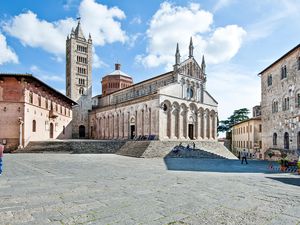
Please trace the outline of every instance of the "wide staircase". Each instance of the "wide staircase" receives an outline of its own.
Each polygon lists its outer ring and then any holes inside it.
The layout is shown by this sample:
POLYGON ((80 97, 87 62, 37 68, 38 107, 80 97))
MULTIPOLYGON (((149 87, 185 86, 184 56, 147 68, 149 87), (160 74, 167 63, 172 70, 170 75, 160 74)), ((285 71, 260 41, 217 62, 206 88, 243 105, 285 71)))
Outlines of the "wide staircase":
POLYGON ((153 158, 157 157, 161 158, 170 157, 193 158, 216 158, 237 159, 226 147, 219 143, 214 141, 194 141, 195 145, 195 149, 192 149, 193 141, 182 141, 184 142, 176 141, 132 141, 124 140, 120 141, 114 140, 52 140, 54 141, 35 142, 31 142, 26 148, 15 151, 15 153, 45 153, 43 152, 52 153, 50 152, 56 153, 95 154, 115 154, 133 157, 149 158, 153 158), (179 145, 181 143, 185 148, 188 144, 191 149, 184 149, 176 153, 173 151, 174 147, 179 145))
POLYGON ((133 157, 142 157, 144 153, 145 152, 152 141, 127 141, 116 153, 116 154, 121 155, 133 157))
POLYGON ((179 156, 183 157, 187 157, 210 158, 218 158, 237 159, 236 156, 231 153, 225 146, 218 142, 214 141, 182 141, 184 142, 176 141, 152 141, 142 156, 146 158, 157 157, 173 157, 174 153, 172 150, 176 146, 177 146, 181 143, 185 148, 188 144, 192 149, 192 143, 195 142, 195 150, 179 151, 181 152, 179 156))
POLYGON ((25 148, 14 151, 14 153, 52 153, 50 152, 57 153, 64 153, 85 154, 85 153, 92 154, 105 154, 103 153, 111 154, 115 154, 127 141, 93 140, 50 140, 52 141, 34 142, 30 142, 25 148))

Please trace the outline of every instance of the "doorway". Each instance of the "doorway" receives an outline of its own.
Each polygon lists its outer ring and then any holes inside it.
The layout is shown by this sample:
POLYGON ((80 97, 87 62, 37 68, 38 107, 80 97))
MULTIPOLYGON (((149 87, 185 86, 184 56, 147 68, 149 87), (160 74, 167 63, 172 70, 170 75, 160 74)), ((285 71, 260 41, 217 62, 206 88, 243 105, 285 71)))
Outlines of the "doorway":
POLYGON ((81 125, 79 127, 79 138, 85 138, 85 126, 81 125))
POLYGON ((289 134, 286 132, 285 131, 284 138, 284 149, 289 149, 289 134))
POLYGON ((188 136, 192 141, 194 138, 194 125, 192 124, 188 124, 188 136))
POLYGON ((135 125, 130 125, 130 139, 134 139, 135 135, 135 125))
POLYGON ((54 133, 54 130, 53 123, 50 123, 50 138, 53 138, 54 134, 53 136, 54 133))

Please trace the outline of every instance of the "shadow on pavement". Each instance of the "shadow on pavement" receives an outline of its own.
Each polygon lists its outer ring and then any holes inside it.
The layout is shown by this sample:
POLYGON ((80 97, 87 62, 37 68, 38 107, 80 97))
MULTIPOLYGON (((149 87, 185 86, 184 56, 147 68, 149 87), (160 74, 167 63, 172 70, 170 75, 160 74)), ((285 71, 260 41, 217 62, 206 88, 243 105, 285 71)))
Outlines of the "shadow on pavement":
POLYGON ((275 177, 267 177, 267 178, 281 182, 287 184, 291 185, 300 186, 300 178, 291 178, 275 177))
POLYGON ((247 165, 245 164, 241 164, 241 161, 237 160, 219 159, 206 159, 184 158, 179 158, 165 157, 164 160, 166 166, 168 170, 183 171, 193 171, 212 172, 235 173, 265 173, 269 174, 274 173, 281 173, 277 170, 271 170, 268 168, 269 162, 267 161, 249 160, 247 165))

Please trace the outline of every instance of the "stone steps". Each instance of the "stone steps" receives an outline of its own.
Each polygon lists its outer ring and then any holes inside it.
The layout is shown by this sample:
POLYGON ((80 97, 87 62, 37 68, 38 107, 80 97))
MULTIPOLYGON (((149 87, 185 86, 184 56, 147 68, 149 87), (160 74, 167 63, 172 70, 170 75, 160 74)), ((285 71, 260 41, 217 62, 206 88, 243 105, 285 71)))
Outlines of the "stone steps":
POLYGON ((127 141, 126 144, 124 144, 116 154, 121 155, 133 157, 142 157, 142 156, 148 147, 150 145, 151 141, 127 141))
POLYGON ((147 158, 158 157, 166 157, 174 147, 182 143, 183 146, 187 146, 189 144, 191 148, 193 142, 195 143, 195 149, 196 149, 210 153, 216 155, 216 157, 221 157, 229 159, 237 159, 225 146, 220 143, 213 141, 183 141, 184 142, 176 141, 152 141, 147 149, 142 156, 143 157, 147 158))
POLYGON ((15 153, 41 153, 45 152, 66 153, 73 153, 82 154, 86 153, 93 154, 117 154, 127 156, 149 158, 161 157, 159 158, 168 157, 195 158, 216 158, 237 159, 233 154, 220 143, 213 141, 194 141, 195 145, 195 151, 181 151, 181 153, 176 155, 172 152, 173 148, 181 143, 184 147, 189 144, 192 149, 192 141, 182 141, 184 142, 176 141, 128 141, 124 140, 120 141, 112 140, 62 140, 64 141, 56 140, 55 141, 35 142, 31 142, 26 148, 15 151, 15 153))
POLYGON ((117 152, 127 141, 107 141, 81 140, 64 140, 62 141, 56 140, 54 141, 34 142, 30 142, 25 148, 14 151, 14 153, 42 153, 44 152, 69 153, 83 154, 85 153, 94 154, 92 153, 101 154, 105 153, 112 154, 117 152))

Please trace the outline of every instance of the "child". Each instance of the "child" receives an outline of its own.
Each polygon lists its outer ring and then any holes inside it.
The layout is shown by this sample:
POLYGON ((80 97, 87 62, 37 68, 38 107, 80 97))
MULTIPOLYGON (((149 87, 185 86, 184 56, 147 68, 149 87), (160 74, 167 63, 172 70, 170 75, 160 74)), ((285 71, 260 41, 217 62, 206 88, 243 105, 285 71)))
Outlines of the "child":
POLYGON ((4 147, 1 143, 0 146, 0 177, 2 174, 2 161, 4 149, 4 147))

